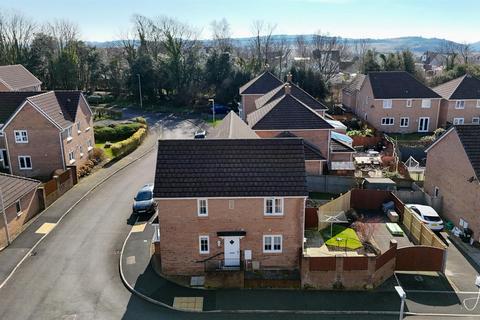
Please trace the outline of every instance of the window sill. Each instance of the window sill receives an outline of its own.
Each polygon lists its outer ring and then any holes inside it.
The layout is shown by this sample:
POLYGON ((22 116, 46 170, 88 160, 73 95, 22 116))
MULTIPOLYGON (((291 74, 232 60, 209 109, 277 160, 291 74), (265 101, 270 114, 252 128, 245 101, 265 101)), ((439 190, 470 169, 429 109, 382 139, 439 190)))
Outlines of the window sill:
POLYGON ((79 135, 83 132, 80 130, 78 130, 77 133, 79 135))
POLYGON ((19 170, 32 170, 32 168, 19 168, 19 170))
POLYGON ((87 150, 89 151, 93 150, 93 147, 88 147, 87 150))
POLYGON ((23 213, 23 211, 19 211, 21 212, 17 212, 16 215, 17 218, 21 216, 23 213))
POLYGON ((208 217, 208 215, 197 215, 197 218, 202 219, 207 219, 208 217))
POLYGON ((16 144, 28 144, 28 141, 15 141, 16 144))
POLYGON ((69 164, 73 164, 77 161, 74 159, 72 160, 71 161, 70 159, 69 164))
POLYGON ((263 251, 263 254, 270 255, 277 255, 282 253, 282 251, 263 251))
POLYGON ((71 137, 67 137, 66 141, 69 142, 73 140, 73 138, 71 137))
POLYGON ((87 132, 92 128, 88 127, 83 131, 87 132))
POLYGON ((283 218, 284 216, 284 214, 278 214, 274 215, 270 214, 265 215, 264 213, 264 218, 283 218))

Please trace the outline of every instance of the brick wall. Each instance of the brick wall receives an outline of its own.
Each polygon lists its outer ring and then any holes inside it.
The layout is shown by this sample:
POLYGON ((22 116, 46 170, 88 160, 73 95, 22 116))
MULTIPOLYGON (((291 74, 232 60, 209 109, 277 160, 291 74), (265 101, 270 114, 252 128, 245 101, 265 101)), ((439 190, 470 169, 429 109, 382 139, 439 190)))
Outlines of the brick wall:
POLYGON ((162 261, 162 271, 167 274, 187 275, 200 274, 204 272, 204 264, 195 262, 205 259, 223 251, 223 239, 217 236, 217 231, 245 231, 246 235, 240 240, 240 251, 252 250, 252 261, 259 261, 262 268, 271 267, 281 269, 297 269, 299 264, 299 251, 302 247, 303 240, 304 212, 304 198, 284 198, 284 215, 277 217, 264 217, 264 198, 233 198, 231 199, 208 199, 208 217, 197 217, 197 199, 158 200, 158 211, 161 241, 160 246, 162 261), (282 253, 263 253, 263 235, 283 235, 282 253), (209 235, 210 249, 209 254, 199 254, 199 235, 209 235), (229 200, 233 200, 233 209, 229 209, 232 204, 229 200))
POLYGON ((255 100, 263 96, 264 95, 260 94, 258 95, 242 95, 242 105, 243 109, 244 121, 246 121, 247 117, 247 115, 251 113, 256 110, 255 100))

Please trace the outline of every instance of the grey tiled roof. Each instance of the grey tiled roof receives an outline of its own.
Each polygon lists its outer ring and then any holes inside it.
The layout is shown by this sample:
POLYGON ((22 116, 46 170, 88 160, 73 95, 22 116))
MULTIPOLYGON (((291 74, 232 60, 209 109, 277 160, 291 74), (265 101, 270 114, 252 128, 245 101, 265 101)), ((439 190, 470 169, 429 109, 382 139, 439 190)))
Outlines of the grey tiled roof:
POLYGON ((438 94, 420 82, 407 72, 401 71, 384 71, 382 72, 369 72, 368 77, 372 87, 374 98, 379 99, 402 99, 425 98, 441 98, 438 94))
POLYGON ((11 89, 15 91, 34 86, 37 86, 41 84, 41 81, 38 79, 25 68, 21 65, 6 65, 4 66, 0 66, 0 81, 1 81, 8 85, 11 89))
MULTIPOLYGON (((315 110, 327 110, 328 108, 322 103, 316 99, 299 87, 292 82, 290 82, 290 94, 296 98, 309 107, 315 110)), ((269 92, 263 96, 257 99, 255 102, 257 109, 262 107, 267 104, 281 97, 286 93, 284 88, 285 84, 282 84, 273 90, 269 92)))
MULTIPOLYGON (((322 154, 321 150, 315 145, 311 143, 304 139, 303 141, 304 143, 304 147, 305 159, 306 161, 311 160, 326 160, 326 159, 322 154)), ((285 132, 282 132, 275 137, 279 138, 299 138, 298 136, 288 131, 283 131, 285 132)))
POLYGON ((5 124, 10 117, 14 114, 17 109, 27 98, 31 96, 38 95, 40 92, 0 92, 0 123, 5 124))
POLYGON ((80 100, 81 92, 79 91, 49 91, 49 92, 30 97, 27 99, 40 108, 50 118, 57 124, 64 129, 70 126, 75 122, 76 114, 80 100))
POLYGON ((480 178, 480 145, 479 141, 480 133, 480 125, 456 125, 455 129, 459 137, 465 151, 474 170, 477 177, 480 178))
POLYGON ((480 79, 476 78, 471 75, 467 74, 463 76, 452 80, 433 88, 433 90, 446 99, 480 99, 480 79))
POLYGON ((281 196, 307 196, 303 143, 302 139, 193 139, 191 140, 159 140, 154 187, 154 197, 159 198, 220 197, 281 196))
POLYGON ((206 138, 209 139, 255 139, 259 138, 257 134, 237 115, 232 110, 222 121, 218 126, 214 128, 207 134, 206 138))
MULTIPOLYGON (((2 194, 5 207, 6 209, 13 204, 23 196, 29 192, 36 188, 40 185, 40 181, 35 180, 23 177, 0 173, 0 191, 2 194)), ((0 212, 2 210, 0 202, 0 212)))
POLYGON ((339 140, 332 137, 330 142, 331 150, 334 152, 355 152, 355 149, 352 147, 339 140))
POLYGON ((307 106, 298 99, 289 94, 286 94, 281 97, 267 104, 261 108, 253 112, 247 116, 248 123, 250 127, 255 130, 280 130, 323 129, 332 129, 333 127, 322 117, 315 111, 307 106))
POLYGON ((248 82, 239 89, 240 94, 264 94, 276 88, 283 83, 283 82, 270 72, 266 71, 248 82))
POLYGON ((345 88, 344 90, 352 93, 360 90, 364 80, 365 80, 366 76, 363 74, 358 74, 345 88))

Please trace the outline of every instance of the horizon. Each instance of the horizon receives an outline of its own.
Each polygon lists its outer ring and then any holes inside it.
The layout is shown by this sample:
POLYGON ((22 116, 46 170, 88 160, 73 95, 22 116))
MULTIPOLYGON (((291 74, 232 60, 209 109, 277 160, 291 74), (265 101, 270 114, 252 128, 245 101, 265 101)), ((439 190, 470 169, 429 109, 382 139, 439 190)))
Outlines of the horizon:
POLYGON ((475 15, 480 9, 480 3, 473 0, 460 0, 452 7, 449 0, 427 0, 420 2, 413 0, 284 0, 280 2, 272 0, 248 0, 226 3, 216 0, 194 1, 182 0, 172 1, 139 0, 134 3, 124 0, 105 0, 98 3, 93 0, 82 1, 82 6, 74 11, 62 0, 48 0, 41 2, 34 0, 25 0, 0 6, 3 12, 19 12, 39 23, 43 23, 59 19, 65 19, 78 25, 82 40, 90 42, 104 42, 120 40, 125 33, 132 28, 131 18, 135 13, 149 17, 168 16, 188 24, 199 31, 199 39, 210 40, 210 23, 214 20, 226 19, 230 26, 233 38, 247 38, 251 36, 251 25, 254 20, 261 20, 276 26, 274 35, 306 35, 313 34, 317 31, 342 38, 379 40, 397 38, 416 37, 444 39, 460 43, 473 43, 480 42, 480 35, 465 30, 480 30, 480 23, 475 15), (366 19, 372 12, 376 19, 366 19), (295 21, 295 23, 283 23, 283 21, 295 21), (463 19, 452 19, 457 15, 463 19), (104 15, 109 9, 112 14, 104 15), (302 18, 293 20, 297 15, 302 18))

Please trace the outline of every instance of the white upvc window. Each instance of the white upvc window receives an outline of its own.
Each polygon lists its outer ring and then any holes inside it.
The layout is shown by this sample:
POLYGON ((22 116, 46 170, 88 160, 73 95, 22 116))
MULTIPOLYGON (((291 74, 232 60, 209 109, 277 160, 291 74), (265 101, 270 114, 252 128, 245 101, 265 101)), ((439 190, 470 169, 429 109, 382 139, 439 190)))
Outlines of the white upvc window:
POLYGON ((455 103, 455 109, 464 109, 465 107, 465 100, 457 100, 455 103))
POLYGON ((75 162, 75 152, 74 150, 70 150, 68 153, 68 154, 69 163, 71 164, 75 162))
POLYGON ((407 117, 404 117, 400 118, 400 127, 409 127, 409 118, 407 117))
POLYGON ((28 143, 28 135, 27 130, 14 130, 15 142, 18 143, 28 143))
POLYGON ((77 133, 80 134, 81 134, 82 130, 81 132, 81 124, 82 123, 78 122, 76 124, 77 129, 77 133))
POLYGON ((208 216, 208 200, 206 199, 198 199, 197 202, 197 215, 200 216, 208 216))
POLYGON ((392 100, 390 99, 383 99, 383 108, 386 109, 391 109, 392 107, 392 100))
POLYGON ((73 139, 72 136, 72 127, 70 127, 66 129, 67 139, 67 141, 71 141, 73 139))
POLYGON ((463 125, 464 123, 464 118, 454 118, 453 120, 453 124, 456 125, 463 125))
POLYGON ((87 140, 87 151, 89 151, 93 149, 92 141, 91 140, 87 140))
POLYGON ((472 124, 480 124, 480 117, 472 117, 472 124))
POLYGON ((440 196, 440 191, 438 187, 436 185, 434 188, 434 197, 437 198, 440 196))
POLYGON ((282 251, 282 235, 264 235, 263 238, 263 252, 266 253, 281 253, 282 251))
POLYGON ((203 236, 199 236, 199 253, 202 254, 209 254, 209 236, 201 235, 203 236))
POLYGON ((271 197, 273 198, 265 198, 265 207, 264 214, 267 215, 283 215, 283 198, 277 198, 271 197))
POLYGON ((406 107, 410 108, 411 106, 412 108, 413 103, 412 99, 407 99, 406 102, 406 107))
POLYGON ((480 100, 479 98, 476 102, 476 107, 479 108, 480 108, 480 100))
POLYGON ((22 209, 20 200, 18 200, 18 202, 17 200, 15 204, 16 210, 16 215, 19 216, 22 214, 22 209))
POLYGON ((79 148, 80 158, 83 158, 84 155, 83 150, 83 146, 79 145, 79 148))
POLYGON ((431 108, 431 99, 422 99, 422 106, 420 107, 425 108, 431 108))
POLYGON ((386 117, 381 119, 381 125, 390 126, 390 125, 394 125, 394 118, 392 117, 386 117))
POLYGON ((30 156, 22 155, 23 156, 18 156, 19 166, 20 170, 31 170, 32 168, 32 163, 31 158, 30 156))

